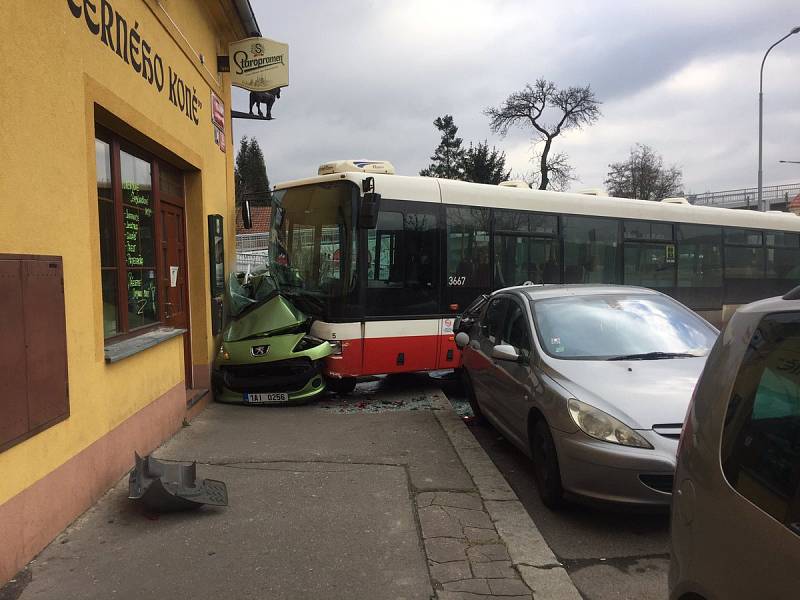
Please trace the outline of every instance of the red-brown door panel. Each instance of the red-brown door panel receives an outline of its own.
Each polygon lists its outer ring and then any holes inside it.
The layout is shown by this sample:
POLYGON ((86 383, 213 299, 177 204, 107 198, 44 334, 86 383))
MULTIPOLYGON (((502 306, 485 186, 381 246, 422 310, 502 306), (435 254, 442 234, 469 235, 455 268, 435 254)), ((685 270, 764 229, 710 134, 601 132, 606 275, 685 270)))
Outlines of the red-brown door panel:
POLYGON ((23 284, 25 327, 25 339, 27 350, 27 376, 29 419, 29 428, 34 429, 68 414, 67 375, 67 352, 62 267, 60 261, 28 260, 23 262, 23 284))
POLYGON ((28 432, 27 383, 25 344, 25 331, 23 315, 22 274, 22 262, 18 260, 0 260, 0 341, 0 379, 3 388, 0 394, 0 448, 5 444, 12 441, 28 432))

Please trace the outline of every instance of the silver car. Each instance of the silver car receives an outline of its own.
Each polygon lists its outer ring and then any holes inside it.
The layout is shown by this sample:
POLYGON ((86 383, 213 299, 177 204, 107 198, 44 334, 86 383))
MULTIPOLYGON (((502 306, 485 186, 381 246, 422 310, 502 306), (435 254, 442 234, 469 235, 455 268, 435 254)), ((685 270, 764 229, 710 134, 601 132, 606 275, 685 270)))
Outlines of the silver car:
POLYGON ((740 308, 731 319, 708 358, 707 367, 699 381, 689 412, 680 446, 671 523, 671 562, 669 576, 670 599, 679 600, 787 599, 800 597, 800 414, 800 286, 782 298, 769 299, 740 308))
POLYGON ((542 285, 505 288, 485 297, 481 307, 460 320, 456 342, 463 350, 463 374, 475 414, 487 418, 504 436, 532 458, 537 488, 545 505, 554 508, 560 505, 565 494, 606 501, 646 505, 670 504, 678 441, 691 395, 719 331, 669 296, 644 288, 601 285, 542 285))

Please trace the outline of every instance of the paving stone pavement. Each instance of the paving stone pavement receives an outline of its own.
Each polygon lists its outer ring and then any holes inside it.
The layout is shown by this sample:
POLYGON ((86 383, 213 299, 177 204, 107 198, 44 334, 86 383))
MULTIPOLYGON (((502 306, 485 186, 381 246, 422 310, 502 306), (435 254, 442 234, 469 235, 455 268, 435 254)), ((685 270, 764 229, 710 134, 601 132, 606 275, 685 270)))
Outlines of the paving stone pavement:
POLYGON ((433 585, 439 600, 475 600, 489 598, 521 599, 531 600, 532 594, 512 565, 506 546, 501 541, 479 494, 450 492, 428 492, 418 493, 415 499, 433 585))
POLYGON ((581 600, 580 595, 563 566, 557 559, 512 489, 444 396, 434 393, 432 399, 432 409, 477 488, 477 493, 448 494, 435 491, 432 496, 421 496, 422 506, 418 508, 423 536, 430 536, 425 542, 429 560, 438 564, 429 568, 440 600, 465 600, 483 598, 531 598, 531 589, 534 600, 581 600), (445 574, 460 573, 467 565, 470 570, 471 578, 451 581, 456 589, 436 580, 434 573, 441 569, 445 574), (459 563, 452 573, 441 566, 459 563), (461 536, 448 537, 457 527, 461 527, 461 536), (419 511, 426 507, 432 509, 423 513, 419 511), (488 519, 477 516, 482 512, 488 519), (445 534, 435 538, 434 533, 445 534))

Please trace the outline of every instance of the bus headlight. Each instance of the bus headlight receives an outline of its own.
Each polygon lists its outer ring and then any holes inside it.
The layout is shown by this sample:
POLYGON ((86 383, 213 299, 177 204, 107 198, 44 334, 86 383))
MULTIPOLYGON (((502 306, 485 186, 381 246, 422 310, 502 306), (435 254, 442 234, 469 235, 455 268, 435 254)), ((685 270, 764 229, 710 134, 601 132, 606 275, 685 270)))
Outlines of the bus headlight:
POLYGON ((338 340, 328 340, 328 342, 331 346, 333 349, 331 355, 341 355, 342 353, 342 342, 338 340))
POLYGON ((296 345, 293 349, 293 352, 300 352, 304 351, 309 350, 325 342, 325 340, 308 335, 304 335, 296 345))
POLYGON ((594 407, 573 398, 568 401, 568 407, 570 415, 578 427, 588 435, 599 440, 626 446, 653 449, 652 445, 638 433, 617 419, 594 407))

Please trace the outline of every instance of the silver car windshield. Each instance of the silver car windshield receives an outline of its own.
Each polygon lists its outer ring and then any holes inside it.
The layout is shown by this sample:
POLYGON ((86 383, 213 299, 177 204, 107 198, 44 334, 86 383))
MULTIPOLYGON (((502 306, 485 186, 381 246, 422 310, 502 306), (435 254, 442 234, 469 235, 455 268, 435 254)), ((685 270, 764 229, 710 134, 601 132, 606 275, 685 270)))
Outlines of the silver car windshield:
POLYGON ((551 356, 559 359, 608 360, 648 360, 700 356, 705 356, 716 341, 717 331, 703 319, 670 299, 662 296, 611 294, 607 295, 580 295, 531 301, 537 334, 544 351, 551 356))

